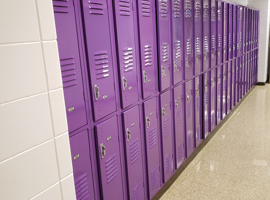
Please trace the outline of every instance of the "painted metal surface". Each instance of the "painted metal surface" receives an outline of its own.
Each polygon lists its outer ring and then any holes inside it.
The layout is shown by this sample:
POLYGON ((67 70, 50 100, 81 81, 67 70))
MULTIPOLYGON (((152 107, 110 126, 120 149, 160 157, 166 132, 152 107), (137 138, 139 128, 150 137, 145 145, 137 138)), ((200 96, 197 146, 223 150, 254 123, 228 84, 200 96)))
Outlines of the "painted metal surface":
POLYGON ((236 56, 237 48, 237 6, 235 5, 233 5, 233 51, 232 49, 233 58, 237 57, 236 56))
POLYGON ((216 0, 211 0, 211 68, 215 67, 217 64, 217 15, 216 17, 217 9, 217 4, 216 0))
POLYGON ((210 19, 211 11, 210 4, 210 0, 203 0, 203 71, 205 71, 210 68, 210 48, 211 48, 210 43, 211 38, 210 33, 210 19))
POLYGON ((204 139, 209 135, 211 131, 210 128, 210 89, 211 85, 210 76, 209 72, 205 72, 203 75, 203 135, 204 139))
POLYGON ((234 58, 231 62, 232 79, 231 92, 231 109, 233 109, 235 105, 235 87, 236 83, 235 85, 236 75, 235 77, 236 73, 236 67, 235 63, 236 61, 234 58))
POLYGON ((239 101, 239 58, 236 58, 235 61, 235 104, 236 106, 239 101))
POLYGON ((202 99, 203 101, 202 94, 202 75, 198 76, 197 76, 194 81, 195 83, 195 97, 194 101, 195 107, 194 105, 195 117, 195 129, 194 127, 195 135, 195 148, 196 148, 200 145, 203 140, 202 129, 202 113, 203 115, 202 108, 202 99))
POLYGON ((239 102, 242 98, 242 93, 243 95, 242 90, 242 83, 243 85, 242 80, 243 77, 242 74, 243 60, 241 55, 239 58, 238 56, 238 67, 239 65, 238 74, 238 81, 239 79, 238 84, 238 100, 239 102))
POLYGON ((231 110, 231 101, 232 85, 232 65, 230 60, 227 64, 227 114, 229 114, 231 110))
POLYGON ((222 85, 222 75, 223 77, 222 68, 224 66, 220 65, 222 66, 217 67, 217 112, 216 110, 217 116, 217 125, 221 122, 222 116, 222 88, 223 90, 222 85))
POLYGON ((228 21, 228 60, 232 59, 233 57, 233 5, 231 4, 229 4, 228 21))
POLYGON ((222 69, 223 67, 222 72, 223 72, 222 79, 222 119, 224 119, 226 117, 227 113, 227 66, 228 68, 227 63, 224 63, 222 69))
POLYGON ((217 123, 216 120, 217 119, 216 117, 217 111, 216 113, 217 99, 217 71, 215 67, 214 69, 212 69, 210 73, 211 73, 211 92, 210 96, 211 100, 211 124, 210 128, 211 132, 215 129, 217 123))
POLYGON ((229 61, 228 60, 228 17, 229 11, 227 10, 229 10, 228 6, 229 4, 225 2, 222 3, 223 13, 222 12, 223 16, 223 62, 229 61))
POLYGON ((217 1, 217 65, 219 65, 223 63, 223 27, 223 22, 224 18, 223 13, 224 12, 223 7, 222 1, 217 1))
POLYGON ((243 51, 242 52, 243 48, 242 50, 243 42, 243 7, 241 6, 237 6, 237 56, 241 56, 241 55, 243 51))

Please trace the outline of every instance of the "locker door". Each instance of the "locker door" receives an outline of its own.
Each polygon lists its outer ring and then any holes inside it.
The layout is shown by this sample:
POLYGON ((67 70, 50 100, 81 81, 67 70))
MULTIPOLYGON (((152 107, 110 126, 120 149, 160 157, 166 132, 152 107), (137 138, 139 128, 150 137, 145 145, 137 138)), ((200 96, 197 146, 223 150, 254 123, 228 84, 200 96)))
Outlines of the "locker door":
POLYGON ((238 85, 238 100, 239 102, 242 98, 242 56, 238 57, 238 67, 239 65, 238 74, 238 80, 239 78, 238 85))
POLYGON ((243 31, 242 33, 243 29, 243 7, 241 6, 236 6, 238 7, 237 12, 237 56, 240 56, 242 53, 242 39, 243 35, 242 37, 243 31))
POLYGON ((95 126, 96 141, 96 145, 98 154, 99 167, 100 179, 100 186, 102 199, 107 200, 118 200, 123 199, 123 190, 122 185, 121 168, 119 146, 118 124, 117 117, 115 116, 95 126))
POLYGON ((229 16, 228 29, 228 46, 229 44, 228 49, 228 60, 232 59, 233 57, 232 51, 233 49, 233 5, 231 4, 229 4, 229 14, 228 12, 229 16))
POLYGON ((79 199, 86 199, 90 200, 95 199, 94 191, 93 186, 92 170, 91 163, 89 148, 88 135, 88 131, 86 130, 70 138, 71 155, 72 157, 73 171, 75 186, 76 194, 76 198, 79 199))
POLYGON ((157 69, 157 63, 156 44, 156 40, 155 33, 156 35, 155 26, 156 21, 155 16, 155 1, 139 0, 137 3, 138 10, 139 28, 140 53, 141 69, 142 67, 141 73, 142 81, 143 97, 144 99, 149 96, 153 94, 157 91, 156 85, 157 69))
POLYGON ((198 147, 202 141, 203 140, 202 135, 202 99, 202 77, 201 75, 195 78, 195 107, 194 105, 195 111, 195 136, 196 134, 195 143, 195 147, 198 147))
POLYGON ((227 114, 227 63, 225 64, 223 64, 223 71, 222 82, 223 80, 222 87, 222 118, 223 120, 226 116, 227 114))
POLYGON ((215 67, 217 64, 217 32, 217 19, 216 15, 217 11, 216 6, 217 8, 217 4, 216 0, 211 0, 211 68, 215 67))
POLYGON ((227 114, 229 114, 231 110, 231 96, 232 80, 232 70, 231 61, 229 61, 227 65, 228 69, 227 67, 227 114))
POLYGON ((242 38, 242 53, 243 53, 247 52, 245 50, 246 45, 245 47, 246 33, 246 9, 247 8, 243 7, 243 11, 241 12, 243 12, 242 17, 243 15, 242 22, 243 26, 242 30, 243 28, 242 35, 243 35, 242 38))
POLYGON ((210 68, 210 32, 210 0, 203 0, 203 71, 205 71, 210 68))
POLYGON ((125 145, 126 165, 127 169, 128 189, 129 199, 131 200, 144 199, 144 179, 143 174, 142 149, 141 144, 142 144, 140 128, 139 109, 140 107, 136 106, 123 113, 123 114, 125 145))
POLYGON ((87 53, 88 65, 90 73, 91 86, 92 90, 92 98, 94 114, 94 120, 98 120, 107 115, 115 111, 116 111, 116 101, 114 79, 113 69, 114 69, 113 63, 111 41, 111 36, 110 32, 114 30, 109 30, 109 21, 108 8, 107 1, 97 0, 94 2, 86 0, 82 0, 82 5, 84 27, 87 53))
POLYGON ((234 58, 236 57, 237 43, 237 6, 235 5, 233 5, 233 53, 232 51, 233 55, 233 59, 234 58))
POLYGON ((216 100, 217 96, 217 73, 216 75, 217 71, 216 68, 214 69, 212 69, 210 73, 211 73, 211 127, 210 125, 211 129, 210 128, 211 132, 215 129, 216 125, 216 116, 217 112, 216 114, 217 98, 216 100))
POLYGON ((194 21, 194 46, 195 52, 194 50, 195 58, 194 64, 195 68, 195 75, 197 75, 201 73, 202 69, 202 5, 201 0, 195 0, 194 3, 194 10, 195 14, 194 21))
POLYGON ((171 11, 172 19, 172 43, 173 71, 173 83, 175 84, 183 80, 184 72, 183 63, 184 65, 183 58, 183 28, 182 30, 183 24, 183 9, 181 0, 173 0, 171 4, 171 8, 172 12, 171 11))
POLYGON ((118 52, 118 61, 120 76, 120 80, 119 80, 121 91, 121 98, 122 108, 124 108, 137 101, 138 101, 138 92, 137 73, 139 62, 138 64, 136 58, 135 44, 134 13, 133 9, 135 1, 133 0, 127 1, 119 0, 115 0, 114 2, 116 25, 116 29, 118 52))
POLYGON ((209 72, 207 72, 203 74, 203 114, 203 133, 204 139, 209 135, 211 131, 210 130, 209 116, 210 104, 209 100, 210 92, 210 88, 209 84, 210 80, 210 76, 209 72))
POLYGON ((227 45, 228 41, 228 3, 224 2, 223 3, 223 62, 226 62, 228 59, 228 43, 227 45))
POLYGON ((157 23, 158 39, 159 61, 159 77, 160 91, 162 91, 166 89, 170 86, 171 76, 171 55, 170 30, 170 4, 169 6, 170 1, 166 0, 160 0, 155 2, 157 2, 157 23))
POLYGON ((235 69, 236 67, 235 72, 235 105, 237 105, 239 101, 239 62, 237 57, 235 60, 235 66, 236 64, 235 69))
POLYGON ((161 107, 160 109, 161 117, 162 139, 163 167, 164 183, 168 181, 169 179, 173 174, 174 167, 173 160, 173 141, 172 126, 172 122, 171 101, 171 94, 170 90, 160 95, 160 103, 161 107))
POLYGON ((235 59, 231 61, 232 69, 231 68, 232 74, 232 78, 231 93, 231 109, 233 109, 235 105, 235 76, 236 72, 235 69, 236 71, 235 64, 235 59))
POLYGON ((251 28, 252 30, 251 23, 251 9, 249 9, 248 24, 249 24, 248 31, 248 51, 252 50, 251 49, 251 28))
POLYGON ((58 1, 53 1, 54 12, 55 18, 56 28, 58 39, 57 38, 58 43, 59 53, 63 84, 68 125, 69 133, 81 127, 87 123, 85 102, 83 89, 82 74, 82 65, 80 61, 79 49, 78 44, 76 25, 73 1, 66 2, 58 1))
POLYGON ((221 1, 217 1, 217 6, 218 4, 217 11, 217 20, 218 18, 217 25, 217 65, 220 65, 223 61, 223 50, 222 52, 223 48, 223 14, 222 3, 221 1))
POLYGON ((217 125, 221 122, 222 116, 222 75, 223 77, 222 69, 222 65, 217 68, 217 112, 216 110, 217 114, 217 125))
POLYGON ((184 112, 185 114, 184 108, 185 110, 184 103, 184 88, 182 84, 174 88, 174 108, 175 119, 174 123, 175 133, 175 143, 176 151, 175 149, 176 159, 176 168, 179 168, 182 163, 184 162, 185 158, 185 119, 184 112))
POLYGON ((147 167, 148 183, 149 199, 152 199, 159 190, 160 188, 161 175, 160 168, 160 156, 158 127, 157 110, 157 102, 156 97, 155 97, 143 103, 144 109, 145 133, 146 149, 147 167))
POLYGON ((249 69, 250 71, 249 64, 250 66, 249 62, 250 63, 249 53, 247 53, 246 62, 246 74, 247 88, 247 93, 250 89, 250 82, 249 77, 250 73, 249 69))
POLYGON ((183 15, 184 21, 184 49, 185 69, 185 80, 189 79, 190 78, 194 75, 194 65, 193 56, 194 50, 193 41, 193 22, 194 18, 193 9, 194 9, 192 0, 185 0, 184 2, 183 0, 184 17, 183 15))
POLYGON ((246 57, 245 53, 242 57, 242 96, 244 97, 245 96, 246 86, 246 81, 245 77, 246 71, 246 57))

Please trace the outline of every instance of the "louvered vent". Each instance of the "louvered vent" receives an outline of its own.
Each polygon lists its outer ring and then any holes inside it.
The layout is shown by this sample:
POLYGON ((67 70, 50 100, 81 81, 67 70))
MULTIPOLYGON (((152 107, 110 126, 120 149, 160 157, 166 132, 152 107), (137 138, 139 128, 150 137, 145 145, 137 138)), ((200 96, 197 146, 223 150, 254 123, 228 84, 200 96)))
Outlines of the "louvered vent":
POLYGON ((62 75, 63 87, 65 88, 73 86, 75 86, 77 83, 76 77, 75 62, 74 56, 67 58, 61 58, 60 61, 62 75))
POLYGON ((154 189, 158 186, 159 182, 159 170, 157 166, 150 174, 151 186, 152 191, 154 189))
POLYGON ((165 161, 165 169, 166 173, 169 173, 171 171, 172 167, 172 155, 170 154, 166 156, 165 161))
POLYGON ((94 53, 95 64, 96 74, 96 78, 97 80, 102 79, 108 77, 109 77, 109 73, 108 56, 107 51, 103 50, 105 51, 99 51, 94 53))
POLYGON ((175 41, 175 57, 176 59, 181 57, 181 44, 180 40, 176 40, 178 41, 175 41))
POLYGON ((183 110, 179 109, 176 111, 176 124, 178 128, 181 124, 182 118, 182 111, 183 110))
POLYGON ((204 96, 205 104, 206 105, 207 105, 209 100, 208 93, 207 91, 204 96))
MULTIPOLYGON (((197 128, 197 135, 200 136, 201 134, 201 128, 200 124, 197 128)), ((199 137, 199 139, 200 139, 200 138, 199 137)))
POLYGON ((212 113, 211 118, 211 126, 214 126, 215 124, 214 125, 215 121, 215 113, 212 113))
POLYGON ((189 134, 188 137, 188 149, 191 149, 192 145, 193 147, 192 142, 193 144, 192 138, 192 134, 189 134))
POLYGON ((170 122, 169 118, 165 118, 164 121, 164 136, 167 136, 170 132, 170 122))
POLYGON ((175 18, 179 18, 180 16, 180 0, 174 0, 173 3, 173 13, 175 18))
POLYGON ((75 187, 77 200, 84 200, 88 198, 89 198, 89 194, 88 183, 87 175, 86 173, 82 175, 75 180, 75 187))
POLYGON ((130 7, 130 3, 129 0, 119 0, 119 9, 120 15, 125 16, 130 16, 130 11, 131 11, 130 7))
POLYGON ((133 58, 133 50, 134 49, 130 48, 126 47, 128 48, 123 49, 123 55, 124 69, 125 67, 124 71, 126 72, 129 72, 133 70, 134 69, 133 58))
POLYGON ((214 100, 214 99, 215 95, 214 97, 215 91, 215 87, 214 85, 211 89, 211 101, 214 100))
POLYGON ((168 51, 169 51, 168 48, 169 50, 168 45, 167 43, 162 43, 162 60, 163 62, 167 62, 169 58, 168 51))
POLYGON ((132 165, 139 157, 139 142, 137 138, 136 140, 135 140, 129 145, 130 151, 130 159, 132 165))
POLYGON ((160 9, 161 17, 167 17, 168 9, 168 5, 167 0, 160 0, 160 9))
POLYGON ((145 67, 152 66, 152 46, 148 45, 145 45, 144 48, 144 53, 145 63, 145 67))
POLYGON ((208 133, 208 120, 206 118, 204 125, 204 132, 206 136, 208 133))
POLYGON ((141 183, 139 184, 134 188, 133 193, 133 199, 136 200, 143 200, 143 188, 141 183))
POLYGON ((89 5, 89 13, 91 14, 100 15, 104 15, 104 11, 103 0, 90 0, 92 1, 88 1, 89 5))
POLYGON ((105 161, 105 165, 106 177, 107 183, 109 183, 118 175, 117 166, 117 158, 116 154, 114 154, 105 161))
POLYGON ((218 34, 218 48, 221 48, 222 41, 221 40, 221 36, 222 35, 218 34))
POLYGON ((191 103, 187 103, 187 118, 189 119, 191 116, 191 105, 192 107, 191 103))
POLYGON ((68 13, 68 0, 53 0, 53 4, 54 12, 57 13, 68 13))
POLYGON ((154 147, 155 146, 157 142, 157 138, 156 129, 154 128, 150 131, 149 132, 149 147, 150 149, 154 147))
POLYGON ((177 152, 178 153, 177 158, 178 162, 183 158, 183 154, 182 145, 180 145, 179 147, 178 145, 177 152))
POLYGON ((198 112, 200 109, 200 99, 199 95, 196 99, 196 111, 198 112))
POLYGON ((151 15, 151 13, 150 0, 142 0, 142 16, 145 17, 150 17, 151 15))

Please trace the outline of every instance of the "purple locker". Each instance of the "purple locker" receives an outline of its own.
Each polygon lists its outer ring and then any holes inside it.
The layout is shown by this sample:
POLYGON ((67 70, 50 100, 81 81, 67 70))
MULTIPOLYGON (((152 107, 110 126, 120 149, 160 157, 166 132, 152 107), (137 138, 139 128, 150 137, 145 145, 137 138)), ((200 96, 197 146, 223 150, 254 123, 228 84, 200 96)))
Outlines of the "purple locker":
POLYGON ((195 69, 195 75, 197 75, 201 73, 202 69, 202 29, 202 1, 200 0, 194 0, 194 10, 195 14, 194 19, 194 49, 195 59, 194 63, 195 69))
POLYGON ((194 51, 193 40, 193 7, 193 0, 184 0, 186 1, 182 1, 183 4, 184 14, 183 18, 184 22, 184 30, 183 28, 184 36, 184 50, 185 74, 185 80, 189 79, 190 78, 194 75, 194 66, 193 55, 194 51))
POLYGON ((183 80, 184 76, 184 70, 183 65, 184 67, 183 52, 183 31, 182 26, 183 28, 183 15, 182 4, 181 0, 175 0, 174 2, 173 0, 171 4, 172 8, 172 35, 172 44, 173 64, 173 75, 174 73, 173 80, 174 84, 175 84, 183 80))
POLYGON ((242 20, 243 18, 242 22, 243 26, 242 30, 243 28, 242 37, 242 53, 246 53, 246 48, 245 44, 246 38, 246 7, 243 7, 243 12, 242 10, 243 14, 242 15, 243 17, 242 20))
POLYGON ((224 119, 226 117, 227 113, 227 66, 228 68, 227 63, 224 63, 222 69, 223 67, 222 84, 222 119, 224 119))
POLYGON ((70 138, 71 155, 72 157, 73 171, 75 186, 76 194, 76 198, 79 199, 95 199, 94 191, 93 186, 92 169, 90 155, 89 148, 88 131, 86 130, 70 138))
POLYGON ((247 46, 248 44, 247 51, 249 51, 251 50, 251 28, 252 30, 251 23, 251 9, 248 9, 248 41, 246 42, 248 42, 247 46))
POLYGON ((126 165, 127 171, 128 189, 129 199, 131 200, 144 199, 144 186, 143 167, 142 148, 141 146, 142 142, 141 138, 139 112, 139 108, 140 107, 136 106, 123 113, 123 121, 124 133, 125 143, 124 141, 125 147, 126 165))
POLYGON ((250 57, 248 52, 246 55, 246 80, 247 84, 246 88, 247 86, 246 91, 247 93, 250 89, 250 83, 249 85, 250 81, 249 79, 250 71, 250 67, 249 69, 250 61, 250 57))
POLYGON ((233 57, 234 58, 236 57, 237 43, 237 6, 235 5, 233 5, 233 41, 232 39, 233 43, 233 47, 232 51, 233 57))
POLYGON ((222 65, 220 65, 217 69, 217 107, 216 111, 217 119, 217 125, 221 122, 222 116, 222 75, 223 77, 222 69, 222 65))
POLYGON ((171 92, 170 90, 160 95, 160 100, 161 108, 160 106, 161 120, 162 139, 163 167, 164 183, 168 181, 169 179, 173 174, 174 169, 173 156, 173 143, 172 122, 171 101, 171 92))
POLYGON ((176 151, 175 149, 176 164, 176 168, 179 168, 184 161, 185 159, 185 118, 184 113, 185 115, 184 98, 185 100, 184 92, 184 88, 183 84, 180 85, 174 88, 174 108, 175 120, 174 124, 175 132, 175 143, 176 151))
POLYGON ((254 28, 255 30, 254 21, 254 10, 252 10, 252 16, 251 14, 252 19, 251 24, 252 28, 251 29, 251 49, 254 49, 254 28))
POLYGON ((202 133, 202 103, 202 76, 200 75, 195 78, 195 107, 194 105, 195 111, 195 137, 195 147, 198 147, 202 141, 203 140, 202 133))
POLYGON ((233 49, 233 5, 231 4, 229 4, 229 11, 228 15, 229 13, 228 29, 228 58, 229 60, 233 58, 233 53, 232 55, 233 49))
POLYGON ((237 105, 239 101, 239 58, 236 58, 235 61, 235 105, 237 105))
POLYGON ((238 100, 239 102, 242 98, 242 65, 243 67, 242 63, 243 65, 242 60, 242 56, 238 57, 238 67, 239 65, 238 72, 238 100))
POLYGON ((55 20, 58 39, 58 43, 59 53, 63 84, 68 125, 69 133, 81 127, 87 123, 85 102, 83 90, 82 73, 82 65, 80 60, 80 56, 78 44, 75 16, 73 0, 68 2, 53 1, 55 20))
POLYGON ((223 62, 229 61, 228 60, 228 6, 229 4, 225 2, 221 3, 223 4, 223 62))
POLYGON ((115 116, 95 126, 95 131, 97 142, 97 147, 99 166, 100 179, 99 177, 102 200, 103 199, 106 200, 113 199, 118 200, 123 199, 122 177, 121 176, 121 165, 119 147, 118 123, 116 115, 115 116))
POLYGON ((121 90, 121 99, 122 109, 137 101, 139 97, 138 92, 137 71, 138 65, 136 58, 136 53, 134 21, 134 13, 133 9, 135 2, 134 0, 126 1, 119 0, 115 0, 114 3, 116 27, 117 44, 119 73, 120 73, 119 81, 121 90))
POLYGON ((203 74, 203 114, 203 133, 204 139, 209 135, 211 131, 210 128, 210 120, 209 122, 210 114, 210 103, 209 99, 210 93, 210 74, 211 73, 207 72, 203 74))
POLYGON ((251 88, 251 82, 250 78, 251 74, 251 53, 249 53, 251 52, 247 53, 248 57, 247 60, 248 58, 248 90, 252 89, 251 88))
POLYGON ((217 98, 217 72, 216 68, 211 70, 211 130, 210 128, 211 132, 216 128, 216 112, 217 100, 216 102, 217 98))
POLYGON ((87 52, 88 65, 90 73, 91 86, 92 90, 92 99, 94 114, 94 119, 98 120, 107 115, 115 111, 116 111, 116 106, 115 83, 114 76, 113 72, 115 67, 112 56, 111 37, 109 26, 109 21, 108 6, 107 1, 98 1, 101 3, 95 3, 85 0, 82 1, 83 18, 85 35, 87 52))
POLYGON ((242 97, 244 97, 245 96, 246 86, 245 73, 246 75, 246 56, 245 53, 242 57, 242 97))
POLYGON ((229 114, 231 110, 231 100, 232 84, 232 65, 230 60, 227 64, 227 114, 229 114))
POLYGON ((194 84, 193 80, 191 80, 185 83, 185 85, 186 101, 185 99, 186 115, 186 147, 187 157, 189 157, 192 153, 194 149, 194 109, 194 84))
POLYGON ((231 84, 232 82, 231 87, 231 109, 233 109, 235 105, 235 77, 236 71, 235 64, 236 60, 234 58, 231 62, 231 73, 232 71, 231 76, 232 79, 231 84))
POLYGON ((170 2, 167 0, 161 0, 157 2, 157 19, 158 39, 159 60, 159 72, 160 70, 159 77, 160 91, 162 91, 166 89, 170 86, 171 78, 171 58, 170 54, 171 49, 170 36, 170 2))
POLYGON ((161 175, 160 168, 160 156, 159 141, 159 137, 157 111, 157 102, 156 97, 154 97, 143 104, 144 111, 145 131, 146 152, 147 164, 147 171, 148 179, 147 177, 148 183, 149 199, 152 199, 159 190, 160 188, 161 175))
POLYGON ((242 44, 243 40, 242 42, 243 32, 243 7, 241 6, 237 6, 237 56, 240 56, 242 53, 242 44))
POLYGON ((153 94, 157 91, 156 85, 157 69, 157 64, 156 43, 156 39, 155 35, 156 35, 155 25, 156 21, 155 14, 155 2, 153 1, 149 2, 144 0, 138 0, 137 3, 138 11, 139 37, 141 69, 142 84, 143 96, 144 99, 153 94))
POLYGON ((221 1, 217 1, 217 6, 218 4, 217 11, 217 42, 217 65, 218 65, 222 64, 223 60, 223 19, 223 14, 222 3, 221 1))
POLYGON ((211 68, 216 67, 217 63, 217 38, 217 21, 216 12, 217 4, 216 0, 211 0, 211 66, 210 66, 211 68))
POLYGON ((209 50, 210 42, 210 1, 208 0, 203 0, 203 58, 203 71, 206 71, 210 66, 210 48, 209 50))

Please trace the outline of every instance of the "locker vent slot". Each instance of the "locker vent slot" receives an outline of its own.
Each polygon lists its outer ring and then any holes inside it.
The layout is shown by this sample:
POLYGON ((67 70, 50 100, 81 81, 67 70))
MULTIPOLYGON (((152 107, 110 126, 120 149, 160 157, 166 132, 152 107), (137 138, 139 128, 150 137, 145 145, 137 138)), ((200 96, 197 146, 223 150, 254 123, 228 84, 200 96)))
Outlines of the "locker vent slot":
POLYGON ((75 180, 75 184, 76 194, 77 200, 81 200, 88 199, 89 197, 89 193, 88 184, 87 175, 85 172, 84 174, 79 177, 79 178, 75 180))
POLYGON ((175 41, 175 57, 176 59, 181 57, 181 44, 180 40, 176 40, 178 41, 175 41))
POLYGON ((180 0, 174 0, 173 3, 173 13, 175 18, 179 18, 181 14, 180 13, 180 0))
POLYGON ((164 119, 164 136, 167 136, 170 132, 170 122, 169 118, 165 118, 167 119, 164 119))
POLYGON ((130 8, 130 4, 129 0, 119 0, 119 7, 120 15, 125 16, 130 16, 130 10, 131 12, 130 8))
POLYGON ((70 86, 75 86, 77 84, 76 75, 75 60, 73 55, 72 57, 66 58, 61 58, 60 60, 61 70, 62 74, 63 88, 72 87, 70 86))
POLYGON ((124 67, 124 71, 127 72, 133 71, 134 67, 133 64, 134 66, 133 59, 134 59, 133 56, 133 49, 130 47, 126 47, 128 48, 124 48, 123 51, 123 57, 124 67))
POLYGON ((215 96, 215 87, 214 85, 211 89, 211 101, 214 100, 215 96))
POLYGON ((178 155, 177 156, 177 160, 178 162, 182 160, 183 158, 183 152, 182 143, 179 147, 178 145, 177 151, 178 155))
POLYGON ((188 149, 192 149, 192 145, 193 147, 192 142, 192 134, 191 132, 188 136, 188 142, 187 140, 188 145, 188 149))
POLYGON ((168 61, 169 60, 169 56, 168 53, 169 55, 169 51, 168 44, 167 43, 162 43, 162 60, 164 63, 168 61))
POLYGON ((141 183, 140 183, 134 188, 133 193, 133 199, 136 200, 143 200, 144 199, 143 196, 143 188, 141 183))
POLYGON ((201 4, 198 2, 196 2, 195 7, 195 16, 196 18, 200 18, 201 16, 201 4))
POLYGON ((152 66, 152 46, 148 45, 145 45, 144 48, 144 53, 145 63, 145 67, 152 66))
POLYGON ((188 103, 187 106, 187 111, 186 109, 187 113, 186 112, 187 116, 188 119, 191 118, 192 107, 191 109, 192 106, 191 103, 188 103))
POLYGON ((208 119, 205 119, 204 124, 204 132, 206 136, 208 133, 208 119))
POLYGON ((200 135, 201 137, 201 129, 200 124, 197 128, 197 132, 196 136, 197 134, 199 138, 197 139, 201 139, 200 135))
POLYGON ((150 174, 151 186, 151 188, 152 190, 156 188, 157 186, 158 188, 159 182, 159 170, 157 166, 150 174))
POLYGON ((132 165, 139 157, 139 140, 138 139, 134 140, 129 146, 130 150, 130 159, 132 165))
POLYGON ((168 9, 168 5, 167 0, 160 0, 160 9, 161 17, 167 17, 168 9))
POLYGON ((205 93, 204 98, 204 104, 207 105, 208 105, 208 101, 209 101, 208 97, 208 93, 205 93))
POLYGON ((156 129, 154 128, 150 131, 149 132, 149 147, 150 149, 154 147, 155 146, 157 142, 157 138, 156 129))
POLYGON ((109 77, 109 70, 108 55, 107 51, 103 50, 104 51, 98 51, 94 53, 95 64, 96 74, 96 78, 97 80, 102 79, 108 77, 109 77))
POLYGON ((201 108, 200 103, 200 97, 197 97, 196 100, 196 110, 197 112, 200 111, 200 106, 201 108))
POLYGON ((207 19, 209 18, 209 9, 208 4, 204 4, 203 13, 203 17, 207 19))
POLYGON ((221 36, 222 35, 218 34, 218 48, 221 48, 222 41, 221 40, 221 36))
POLYGON ((53 3, 54 13, 68 13, 69 10, 68 5, 68 0, 53 0, 53 3))
POLYGON ((211 126, 214 126, 215 124, 215 113, 212 113, 211 118, 211 126))
POLYGON ((150 7, 151 9, 150 4, 150 0, 142 0, 142 16, 145 17, 150 17, 151 15, 151 10, 150 7))
POLYGON ((182 116, 182 110, 180 109, 178 109, 176 113, 176 123, 177 127, 180 127, 181 126, 182 116))
POLYGON ((172 155, 170 154, 169 153, 166 157, 165 162, 165 166, 166 174, 170 172, 172 168, 172 155))
POLYGON ((106 175, 107 183, 109 183, 118 175, 117 166, 117 157, 115 153, 114 155, 113 155, 105 161, 105 165, 106 175))
POLYGON ((89 11, 90 9, 89 13, 91 14, 100 15, 104 15, 104 11, 103 8, 104 10, 103 1, 101 0, 90 0, 92 1, 88 1, 89 5, 89 11))

